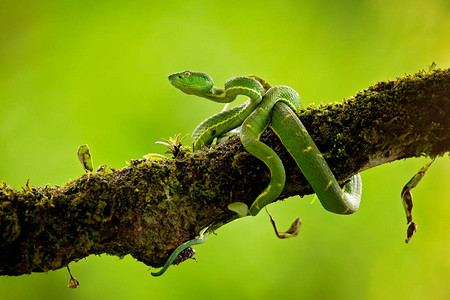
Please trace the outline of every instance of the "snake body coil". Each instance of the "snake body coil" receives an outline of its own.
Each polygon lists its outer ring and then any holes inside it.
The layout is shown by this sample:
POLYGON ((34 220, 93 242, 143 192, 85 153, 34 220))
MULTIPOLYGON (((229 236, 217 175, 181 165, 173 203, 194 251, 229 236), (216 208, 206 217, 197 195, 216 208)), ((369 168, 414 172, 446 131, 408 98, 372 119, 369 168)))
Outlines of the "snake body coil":
MULTIPOLYGON (((224 89, 216 88, 212 79, 205 73, 185 71, 169 75, 170 83, 185 93, 200 96, 216 102, 225 103, 231 102, 239 95, 245 95, 250 98, 243 104, 216 114, 203 121, 195 130, 192 137, 194 151, 211 144, 214 138, 222 136, 231 130, 240 126, 240 138, 245 149, 250 153, 265 163, 271 172, 271 178, 269 184, 254 201, 248 210, 247 215, 257 215, 261 209, 278 198, 284 187, 286 178, 284 166, 275 151, 258 139, 268 126, 276 133, 287 150, 292 156, 317 195, 323 207, 328 211, 339 214, 353 214, 359 207, 362 187, 360 174, 353 175, 344 187, 340 187, 336 179, 322 155, 295 112, 301 108, 300 98, 295 90, 286 86, 275 86, 265 91, 261 82, 251 77, 234 77, 227 81, 224 89)), ((157 276, 161 275, 173 261, 178 254, 188 246, 204 242, 210 230, 216 229, 223 224, 219 224, 203 233, 197 238, 181 245, 173 253, 161 271, 152 275, 157 276)))

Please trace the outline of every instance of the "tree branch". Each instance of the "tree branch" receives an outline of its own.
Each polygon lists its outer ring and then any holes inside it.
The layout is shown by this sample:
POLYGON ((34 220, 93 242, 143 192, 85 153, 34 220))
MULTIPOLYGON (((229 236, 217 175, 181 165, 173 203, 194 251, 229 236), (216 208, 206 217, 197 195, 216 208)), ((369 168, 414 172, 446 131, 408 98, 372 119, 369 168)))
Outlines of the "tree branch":
MULTIPOLYGON (((264 164, 245 151, 238 139, 234 138, 222 145, 184 157, 157 162, 133 159, 128 167, 109 173, 86 174, 60 187, 29 187, 27 183, 20 192, 0 182, 0 275, 18 275, 57 269, 91 254, 107 253, 121 257, 128 254, 150 266, 161 266, 173 250, 182 243, 195 237, 201 229, 211 224, 227 220, 234 214, 226 209, 229 203, 240 201, 250 205, 268 182, 270 174, 264 164)), ((394 160, 425 155, 435 157, 450 151, 450 80, 449 69, 404 76, 394 81, 381 82, 342 102, 309 107, 297 113, 341 182, 353 174, 394 160)), ((312 193, 308 183, 273 133, 268 130, 261 138, 279 154, 286 166, 287 178, 286 186, 279 199, 312 193)))

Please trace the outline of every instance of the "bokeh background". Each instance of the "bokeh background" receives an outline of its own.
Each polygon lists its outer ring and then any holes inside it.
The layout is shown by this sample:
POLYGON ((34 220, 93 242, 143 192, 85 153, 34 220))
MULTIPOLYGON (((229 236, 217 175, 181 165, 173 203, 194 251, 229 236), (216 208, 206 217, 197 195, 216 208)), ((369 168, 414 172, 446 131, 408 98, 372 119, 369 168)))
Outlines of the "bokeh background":
MULTIPOLYGON (((425 69, 434 61, 442 68, 450 67, 450 2, 446 0, 356 1, 126 1, 0 1, 0 178, 18 189, 29 177, 32 185, 61 184, 84 173, 76 155, 77 145, 88 143, 96 165, 105 164, 123 168, 125 161, 151 153, 162 153, 166 150, 154 142, 178 133, 190 133, 200 121, 222 109, 218 104, 183 94, 171 86, 167 79, 167 74, 188 69, 210 73, 219 87, 232 76, 256 74, 271 83, 288 85, 300 92, 305 104, 339 101, 376 82, 425 69)), ((265 213, 226 226, 204 244, 196 248, 198 264, 191 260, 171 269, 161 278, 152 278, 148 267, 130 257, 92 256, 71 265, 72 271, 82 285, 76 290, 67 289, 68 275, 66 269, 17 277, 0 277, 0 299, 274 299, 450 299, 450 236, 448 221, 450 214, 450 164, 447 156, 438 159, 413 193, 415 201, 414 217, 420 228, 409 245, 405 245, 405 218, 399 195, 403 185, 430 159, 422 158, 399 161, 366 171, 362 175, 364 185, 361 209, 353 216, 339 216, 325 212, 317 201, 311 205, 312 197, 294 197, 270 206, 270 211, 282 228, 300 214, 304 225, 298 238, 283 241, 276 238, 265 213)))

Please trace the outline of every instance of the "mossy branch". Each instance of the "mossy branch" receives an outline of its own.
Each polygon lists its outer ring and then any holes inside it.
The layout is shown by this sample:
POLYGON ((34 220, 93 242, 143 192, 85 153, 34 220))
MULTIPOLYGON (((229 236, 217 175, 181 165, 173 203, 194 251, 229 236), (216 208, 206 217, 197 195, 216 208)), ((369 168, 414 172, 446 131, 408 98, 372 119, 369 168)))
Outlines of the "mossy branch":
MULTIPOLYGON (((195 237, 200 230, 208 225, 227 220, 234 214, 226 208, 228 204, 238 201, 250 204, 268 183, 269 173, 265 165, 244 150, 239 140, 235 138, 226 143, 209 150, 161 161, 133 160, 128 167, 109 173, 87 174, 60 187, 29 187, 27 183, 20 192, 0 182, 0 275, 17 275, 58 269, 91 254, 107 253, 121 257, 128 254, 150 266, 161 266, 173 250, 182 243, 195 237)), ((308 107, 298 114, 339 180, 344 180, 351 175, 369 168, 398 159, 421 156, 439 156, 450 151, 450 80, 449 69, 404 76, 394 81, 381 82, 342 102, 308 107)), ((313 193, 307 182, 275 136, 268 130, 261 138, 279 153, 285 164, 288 177, 286 186, 280 199, 295 195, 303 195, 313 193)))

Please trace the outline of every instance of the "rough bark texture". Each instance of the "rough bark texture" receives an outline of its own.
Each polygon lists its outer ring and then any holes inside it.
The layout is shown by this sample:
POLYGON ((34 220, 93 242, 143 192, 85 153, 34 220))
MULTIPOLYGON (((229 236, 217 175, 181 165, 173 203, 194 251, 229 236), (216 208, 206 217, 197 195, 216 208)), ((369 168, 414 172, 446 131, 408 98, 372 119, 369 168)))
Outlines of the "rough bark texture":
MULTIPOLYGON (((57 269, 91 254, 107 253, 121 257, 128 254, 150 266, 161 266, 173 250, 182 243, 195 237, 201 229, 211 224, 227 220, 234 214, 226 208, 229 203, 240 201, 250 205, 270 179, 266 166, 245 151, 238 139, 234 138, 220 146, 183 157, 159 162, 135 160, 127 167, 108 174, 101 172, 83 176, 60 187, 23 187, 22 191, 14 190, 4 182, 0 182, 0 275, 18 275, 57 269)), ((343 181, 351 175, 369 168, 399 159, 424 155, 434 157, 450 151, 450 75, 447 69, 404 76, 394 81, 381 82, 340 103, 307 107, 298 114, 339 180, 343 181)), ((273 133, 267 130, 262 139, 279 153, 285 164, 288 178, 285 189, 279 199, 312 193, 310 186, 273 133)))

